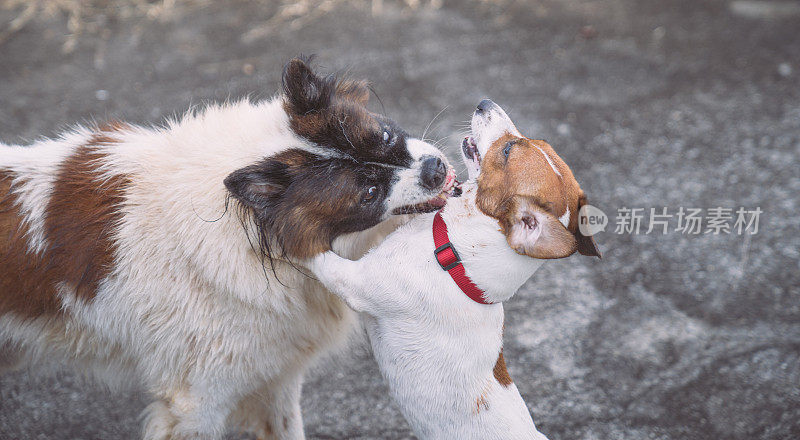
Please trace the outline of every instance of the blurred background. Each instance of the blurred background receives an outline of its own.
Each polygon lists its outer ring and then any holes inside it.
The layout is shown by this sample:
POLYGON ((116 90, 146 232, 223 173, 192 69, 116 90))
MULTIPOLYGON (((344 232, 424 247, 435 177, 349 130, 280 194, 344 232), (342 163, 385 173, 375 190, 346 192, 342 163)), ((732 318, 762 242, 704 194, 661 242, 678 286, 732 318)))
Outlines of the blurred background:
MULTIPOLYGON (((115 119, 150 124, 207 102, 246 97, 259 100, 277 93, 282 64, 299 53, 316 53, 321 69, 371 79, 375 92, 372 104, 418 136, 424 131, 456 160, 463 125, 480 99, 489 97, 505 108, 526 136, 547 139, 572 169, 592 203, 608 215, 608 227, 595 237, 604 253, 603 261, 577 256, 547 263, 506 306, 505 358, 540 430, 552 439, 800 439, 800 17, 799 1, 735 0, 327 0, 284 1, 140 0, 0 0, 0 139, 6 143, 29 143, 39 136, 52 136, 74 123, 115 119), (739 208, 760 212, 758 232, 708 231, 714 208, 733 209, 732 227, 739 208), (696 235, 679 230, 679 208, 699 208, 704 222, 696 235), (642 208, 641 231, 624 227, 625 209, 642 208), (659 223, 648 235, 652 209, 669 214, 666 234, 659 223)), ((138 439, 138 415, 147 401, 141 391, 112 392, 65 371, 43 371, 0 376, 0 439, 138 439)), ((392 401, 367 350, 359 345, 315 370, 305 385, 303 405, 307 436, 312 439, 399 439, 414 438, 392 401)))

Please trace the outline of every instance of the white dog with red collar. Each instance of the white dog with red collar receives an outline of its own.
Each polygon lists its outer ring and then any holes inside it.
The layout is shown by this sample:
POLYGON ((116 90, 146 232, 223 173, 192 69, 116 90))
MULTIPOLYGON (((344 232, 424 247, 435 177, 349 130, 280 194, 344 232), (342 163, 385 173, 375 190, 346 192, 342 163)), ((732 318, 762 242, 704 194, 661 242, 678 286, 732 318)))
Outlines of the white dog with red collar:
POLYGON ((560 258, 576 252, 600 256, 591 238, 580 235, 577 228, 579 207, 586 200, 568 168, 546 143, 523 138, 502 109, 486 99, 478 107, 472 121, 473 137, 464 140, 463 151, 472 179, 463 185, 463 197, 451 199, 442 211, 415 218, 358 261, 346 260, 329 251, 311 260, 308 267, 327 288, 344 299, 351 308, 363 313, 374 355, 398 405, 419 439, 547 440, 535 426, 525 402, 507 372, 502 354, 504 313, 502 302, 510 298, 547 258, 560 258))

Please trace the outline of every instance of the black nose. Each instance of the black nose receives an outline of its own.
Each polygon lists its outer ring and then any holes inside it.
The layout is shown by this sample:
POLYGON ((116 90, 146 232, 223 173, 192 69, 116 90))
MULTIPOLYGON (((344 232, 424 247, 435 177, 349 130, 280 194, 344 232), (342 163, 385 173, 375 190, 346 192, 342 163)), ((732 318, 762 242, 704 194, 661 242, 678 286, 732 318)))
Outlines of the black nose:
POLYGON ((478 105, 476 111, 478 113, 484 113, 492 108, 495 104, 492 100, 488 99, 483 99, 478 105))
POLYGON ((440 187, 444 182, 447 171, 444 162, 438 157, 431 156, 423 160, 421 172, 421 185, 428 189, 432 189, 440 187))

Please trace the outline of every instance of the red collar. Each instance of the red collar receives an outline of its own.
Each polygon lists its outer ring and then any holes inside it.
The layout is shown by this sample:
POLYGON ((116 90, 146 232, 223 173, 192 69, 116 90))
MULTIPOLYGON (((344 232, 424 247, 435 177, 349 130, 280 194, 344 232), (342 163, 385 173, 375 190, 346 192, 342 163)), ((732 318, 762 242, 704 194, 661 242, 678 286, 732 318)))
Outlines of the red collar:
POLYGON ((434 254, 437 261, 443 270, 447 271, 459 288, 471 299, 481 304, 491 304, 491 302, 487 302, 484 297, 484 291, 477 287, 470 278, 466 275, 464 267, 461 262, 460 257, 450 241, 447 231, 447 226, 441 216, 441 212, 437 212, 433 221, 433 237, 436 248, 434 254))

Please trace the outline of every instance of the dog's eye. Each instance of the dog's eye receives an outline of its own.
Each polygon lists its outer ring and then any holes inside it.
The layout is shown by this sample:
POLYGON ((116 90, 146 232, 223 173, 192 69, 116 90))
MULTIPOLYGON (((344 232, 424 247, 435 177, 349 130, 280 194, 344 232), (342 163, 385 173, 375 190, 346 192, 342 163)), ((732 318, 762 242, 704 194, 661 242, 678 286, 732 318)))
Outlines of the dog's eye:
POLYGON ((383 141, 387 144, 390 138, 390 135, 388 131, 384 131, 383 134, 383 141))
POLYGON ((376 186, 370 186, 364 193, 362 197, 361 203, 366 203, 374 199, 378 192, 378 190, 376 186))
POLYGON ((516 142, 510 141, 505 144, 505 145, 502 151, 503 154, 506 159, 507 160, 513 147, 515 143, 516 142))

